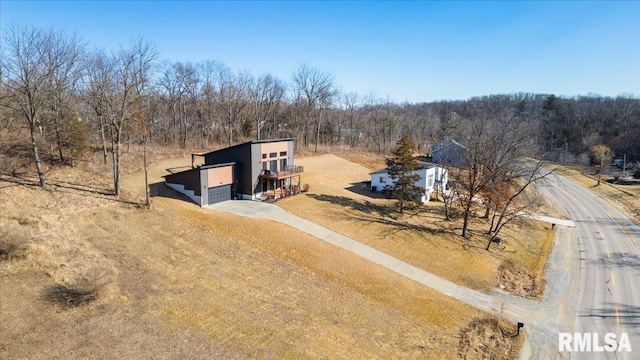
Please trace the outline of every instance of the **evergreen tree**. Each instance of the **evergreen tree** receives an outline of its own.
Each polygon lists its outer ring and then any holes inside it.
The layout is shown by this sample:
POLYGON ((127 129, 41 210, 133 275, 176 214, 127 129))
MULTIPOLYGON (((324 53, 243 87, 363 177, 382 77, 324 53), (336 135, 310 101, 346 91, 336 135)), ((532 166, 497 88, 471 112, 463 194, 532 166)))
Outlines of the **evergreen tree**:
POLYGON ((386 162, 388 173, 392 180, 393 184, 385 186, 384 191, 387 198, 397 200, 397 205, 401 214, 403 214, 405 207, 420 204, 420 199, 426 189, 416 186, 416 182, 420 180, 420 176, 413 172, 419 169, 420 166, 417 158, 414 154, 414 144, 408 136, 404 135, 397 143, 398 147, 393 153, 393 157, 387 159, 386 162))

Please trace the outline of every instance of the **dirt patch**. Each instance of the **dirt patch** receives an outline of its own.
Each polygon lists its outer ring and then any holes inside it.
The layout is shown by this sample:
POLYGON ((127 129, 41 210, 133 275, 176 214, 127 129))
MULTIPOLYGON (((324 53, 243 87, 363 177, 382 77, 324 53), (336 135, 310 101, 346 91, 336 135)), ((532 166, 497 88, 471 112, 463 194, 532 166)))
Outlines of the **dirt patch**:
POLYGON ((514 295, 530 298, 536 298, 542 293, 544 286, 543 280, 534 276, 523 266, 517 262, 511 259, 507 259, 502 262, 498 268, 498 287, 501 289, 514 295))
POLYGON ((82 306, 90 303, 96 300, 104 287, 108 282, 108 275, 103 271, 94 269, 87 274, 78 277, 73 281, 66 284, 57 284, 47 288, 43 292, 42 296, 45 301, 63 308, 70 308, 82 306))
POLYGON ((473 320, 464 328, 460 332, 460 337, 458 358, 465 359, 511 359, 516 357, 524 336, 516 337, 516 329, 511 328, 506 324, 496 318, 479 318, 473 320))

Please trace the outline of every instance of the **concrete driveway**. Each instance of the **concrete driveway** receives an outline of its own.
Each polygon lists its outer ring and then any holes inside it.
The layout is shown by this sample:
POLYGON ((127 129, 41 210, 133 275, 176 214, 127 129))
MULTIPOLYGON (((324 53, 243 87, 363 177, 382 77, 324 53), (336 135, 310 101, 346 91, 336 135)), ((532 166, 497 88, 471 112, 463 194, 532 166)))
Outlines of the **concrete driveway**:
MULTIPOLYGON (((213 210, 226 212, 246 217, 268 219, 288 225, 371 261, 401 275, 484 311, 502 316, 513 322, 525 322, 525 332, 529 335, 522 352, 522 358, 554 358, 558 349, 549 346, 550 339, 557 339, 558 323, 572 327, 574 318, 575 309, 569 309, 576 301, 566 301, 568 295, 567 288, 568 284, 576 283, 577 279, 571 277, 579 271, 569 271, 572 267, 577 268, 578 262, 570 256, 578 248, 575 229, 558 226, 556 236, 565 239, 560 246, 555 246, 550 256, 550 265, 547 269, 547 278, 552 280, 548 286, 542 303, 513 296, 498 290, 488 293, 477 291, 461 286, 439 277, 364 244, 307 220, 289 213, 276 205, 252 201, 228 201, 208 206, 213 210)), ((571 299, 577 296, 577 286, 572 294, 571 299)))

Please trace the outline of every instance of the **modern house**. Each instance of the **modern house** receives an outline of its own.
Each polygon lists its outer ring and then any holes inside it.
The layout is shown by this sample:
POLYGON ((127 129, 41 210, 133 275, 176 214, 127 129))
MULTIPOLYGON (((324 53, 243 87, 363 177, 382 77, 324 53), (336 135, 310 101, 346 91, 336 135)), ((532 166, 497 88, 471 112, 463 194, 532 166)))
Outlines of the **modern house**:
POLYGON ((299 192, 303 167, 294 165, 293 138, 278 139, 252 141, 210 152, 192 154, 192 169, 165 176, 165 184, 175 190, 184 194, 201 207, 230 199, 256 199, 279 198, 299 192), (196 166, 194 164, 196 155, 204 158, 204 164, 196 166))
MULTIPOLYGON (((413 174, 418 174, 421 178, 416 182, 416 186, 426 189, 420 200, 424 203, 430 201, 433 192, 441 194, 446 190, 446 186, 448 179, 448 173, 446 169, 434 163, 420 162, 421 168, 410 173, 413 174)), ((393 180, 389 174, 387 168, 370 173, 371 179, 371 185, 372 191, 382 192, 386 186, 390 186, 393 184, 393 180)))
POLYGON ((447 139, 436 144, 431 147, 431 157, 433 162, 445 166, 452 166, 458 168, 464 168, 468 165, 466 154, 465 156, 466 147, 453 139, 447 139))

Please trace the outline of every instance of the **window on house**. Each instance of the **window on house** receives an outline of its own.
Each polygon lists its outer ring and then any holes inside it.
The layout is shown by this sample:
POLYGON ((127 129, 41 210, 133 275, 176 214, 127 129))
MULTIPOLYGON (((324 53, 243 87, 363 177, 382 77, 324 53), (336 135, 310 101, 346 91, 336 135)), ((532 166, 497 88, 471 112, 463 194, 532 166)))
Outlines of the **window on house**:
POLYGON ((263 170, 267 170, 267 161, 263 161, 262 164, 262 168, 263 170))
POLYGON ((287 156, 287 152, 285 151, 281 151, 280 154, 280 156, 287 156))
POLYGON ((429 175, 427 183, 427 185, 430 189, 432 187, 434 182, 434 178, 433 175, 429 175))
POLYGON ((287 169, 287 159, 285 158, 280 160, 280 170, 282 171, 287 169))
POLYGON ((381 176, 379 179, 379 182, 382 183, 386 183, 386 177, 381 176))
POLYGON ((277 160, 271 160, 270 162, 270 166, 269 170, 276 172, 277 172, 277 160))
POLYGON ((273 158, 277 157, 277 152, 273 152, 269 154, 270 159, 271 158, 273 158))
POLYGON ((265 153, 263 154, 262 155, 262 159, 266 159, 267 158, 267 154, 265 153))

